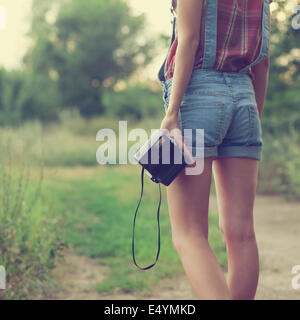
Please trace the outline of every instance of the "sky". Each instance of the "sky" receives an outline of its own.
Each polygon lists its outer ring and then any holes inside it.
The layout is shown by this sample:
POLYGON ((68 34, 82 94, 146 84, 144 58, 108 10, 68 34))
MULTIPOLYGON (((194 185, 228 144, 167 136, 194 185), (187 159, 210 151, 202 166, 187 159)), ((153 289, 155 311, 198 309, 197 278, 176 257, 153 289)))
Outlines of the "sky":
POLYGON ((0 56, 0 65, 10 69, 19 66, 22 57, 27 48, 29 43, 24 34, 29 30, 29 26, 28 19, 25 19, 30 12, 31 0, 0 0, 0 41, 1 45, 0 56))
MULTIPOLYGON (((0 0, 0 41, 1 45, 0 56, 0 67, 3 66, 8 69, 19 67, 21 64, 21 60, 29 45, 29 41, 25 33, 29 31, 29 19, 31 8, 31 0, 0 0)), ((126 0, 132 8, 132 12, 135 14, 145 13, 148 21, 148 32, 153 34, 162 32, 171 36, 171 26, 170 22, 171 18, 170 7, 170 0, 126 0)), ((155 78, 159 68, 163 61, 166 54, 164 49, 158 56, 156 56, 152 64, 147 67, 144 71, 145 77, 155 78)))

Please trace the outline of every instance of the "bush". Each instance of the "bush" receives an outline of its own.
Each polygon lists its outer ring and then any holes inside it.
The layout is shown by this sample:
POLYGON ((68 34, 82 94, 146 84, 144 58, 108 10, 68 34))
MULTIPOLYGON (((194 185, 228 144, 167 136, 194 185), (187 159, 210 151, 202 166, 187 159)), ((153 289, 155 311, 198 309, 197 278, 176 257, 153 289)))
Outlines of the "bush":
POLYGON ((268 134, 264 134, 264 148, 261 166, 259 173, 259 180, 258 191, 271 194, 281 194, 287 199, 300 199, 300 174, 299 170, 300 164, 300 136, 299 132, 295 131, 292 133, 279 136, 268 134))
POLYGON ((113 117, 121 119, 125 119, 127 118, 135 120, 139 120, 145 119, 150 117, 154 118, 163 115, 163 106, 162 95, 160 91, 159 92, 151 91, 146 85, 142 84, 135 84, 137 85, 132 85, 121 91, 116 92, 114 91, 105 91, 103 95, 103 103, 106 109, 106 115, 109 117, 113 117))
POLYGON ((60 104, 59 97, 55 83, 42 75, 37 74, 33 75, 23 71, 11 71, 9 72, 2 69, 0 72, 0 125, 5 126, 13 126, 20 125, 24 120, 33 119, 38 119, 44 122, 48 122, 57 119, 60 104))
POLYGON ((42 166, 39 175, 30 176, 33 173, 25 163, 12 162, 12 156, 8 147, 2 148, 2 152, 7 155, 5 160, 2 156, 0 180, 0 265, 4 266, 6 270, 6 290, 0 290, 0 298, 5 299, 25 299, 34 295, 46 288, 46 280, 50 279, 50 270, 55 267, 55 263, 63 244, 61 241, 62 222, 62 218, 58 217, 51 206, 50 201, 45 196, 42 189, 43 173, 42 166))

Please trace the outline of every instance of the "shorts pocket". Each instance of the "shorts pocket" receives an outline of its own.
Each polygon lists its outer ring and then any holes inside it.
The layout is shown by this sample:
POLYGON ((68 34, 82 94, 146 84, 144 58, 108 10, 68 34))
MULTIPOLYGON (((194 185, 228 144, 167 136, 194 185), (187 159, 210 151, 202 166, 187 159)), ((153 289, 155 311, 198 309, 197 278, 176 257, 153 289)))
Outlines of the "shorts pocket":
POLYGON ((249 134, 248 143, 246 143, 250 146, 262 146, 263 142, 262 137, 262 129, 261 122, 258 111, 257 107, 258 106, 253 104, 248 106, 249 116, 249 125, 250 123, 249 130, 249 134))
POLYGON ((192 129, 193 137, 192 142, 189 143, 195 148, 195 141, 196 129, 204 129, 204 146, 209 147, 216 146, 221 142, 223 122, 224 116, 224 109, 225 107, 223 102, 213 102, 207 102, 199 103, 195 104, 191 104, 185 105, 180 107, 180 113, 182 129, 192 129))

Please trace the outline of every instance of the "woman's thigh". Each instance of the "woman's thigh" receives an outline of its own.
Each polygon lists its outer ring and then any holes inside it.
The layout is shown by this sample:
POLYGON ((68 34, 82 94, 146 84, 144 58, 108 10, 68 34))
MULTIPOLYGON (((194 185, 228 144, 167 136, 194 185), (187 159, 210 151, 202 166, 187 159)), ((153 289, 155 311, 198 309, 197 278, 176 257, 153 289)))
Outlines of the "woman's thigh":
POLYGON ((184 169, 167 188, 167 195, 168 205, 171 223, 173 242, 183 237, 185 238, 188 236, 205 236, 207 239, 208 229, 208 219, 209 197, 211 184, 212 170, 212 164, 213 158, 205 158, 204 160, 199 158, 195 161, 204 161, 204 168, 201 174, 193 175, 186 175, 184 169))
POLYGON ((257 184, 257 180, 259 161, 255 159, 236 157, 231 157, 229 158, 220 158, 215 160, 213 164, 213 171, 217 196, 220 226, 225 235, 228 239, 239 240, 243 241, 246 237, 252 237, 254 233, 253 220, 253 210, 257 184))

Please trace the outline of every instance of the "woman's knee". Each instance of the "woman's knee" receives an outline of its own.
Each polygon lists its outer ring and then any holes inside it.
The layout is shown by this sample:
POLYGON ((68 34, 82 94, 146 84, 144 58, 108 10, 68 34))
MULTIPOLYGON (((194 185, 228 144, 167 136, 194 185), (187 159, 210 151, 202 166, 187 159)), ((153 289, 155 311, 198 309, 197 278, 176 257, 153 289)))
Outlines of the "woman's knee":
POLYGON ((178 251, 186 250, 186 248, 190 247, 192 242, 193 243, 204 244, 208 244, 208 234, 205 232, 200 231, 196 233, 192 232, 184 234, 172 234, 172 241, 174 248, 178 251))
POLYGON ((255 238, 255 233, 253 223, 251 220, 246 220, 242 221, 241 221, 237 223, 236 222, 229 223, 231 222, 224 223, 219 225, 221 232, 222 232, 224 241, 226 245, 233 244, 241 244, 246 242, 253 241, 255 238))

